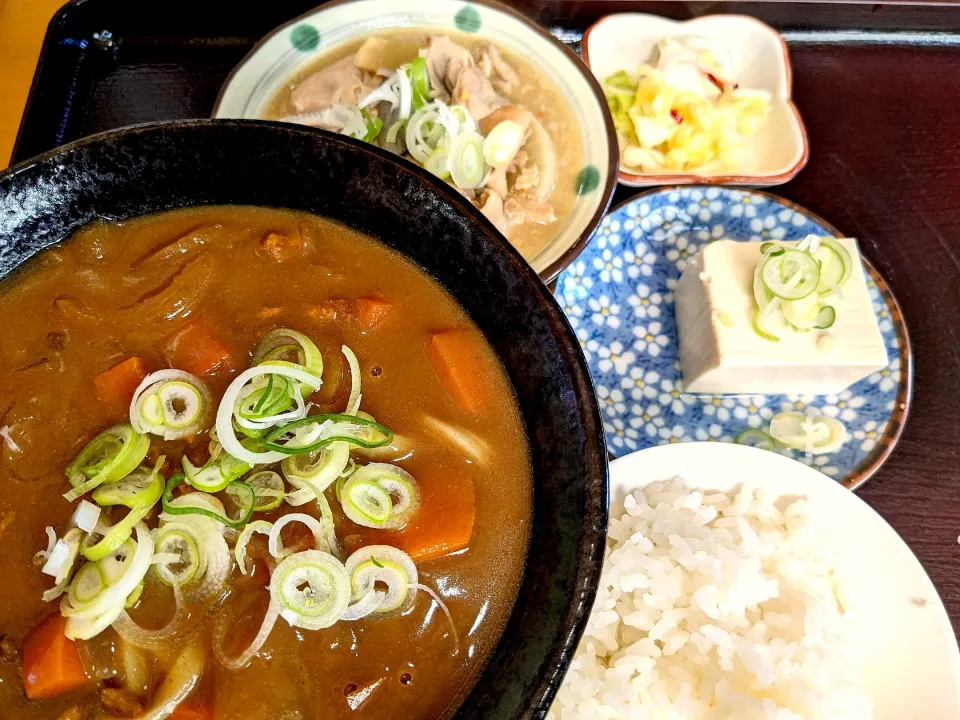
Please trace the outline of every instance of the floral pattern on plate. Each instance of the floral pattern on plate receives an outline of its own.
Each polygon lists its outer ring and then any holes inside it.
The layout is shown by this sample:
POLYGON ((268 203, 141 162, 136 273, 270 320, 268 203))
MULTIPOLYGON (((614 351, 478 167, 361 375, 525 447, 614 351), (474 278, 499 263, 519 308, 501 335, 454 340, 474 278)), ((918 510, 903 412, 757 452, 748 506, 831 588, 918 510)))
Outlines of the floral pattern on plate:
POLYGON ((638 196, 608 213, 589 248, 558 278, 557 293, 582 346, 596 387, 610 453, 617 456, 658 444, 692 441, 731 442, 747 428, 767 428, 770 418, 779 411, 813 407, 845 423, 851 438, 836 453, 814 456, 792 450, 778 450, 854 488, 866 480, 890 454, 905 421, 910 397, 912 368, 909 341, 898 305, 883 280, 866 260, 869 290, 890 361, 886 369, 868 376, 836 396, 695 396, 684 394, 678 360, 673 290, 687 260, 703 245, 720 237, 742 241, 798 240, 812 233, 840 237, 837 229, 803 209, 769 194, 718 187, 661 188, 638 196))

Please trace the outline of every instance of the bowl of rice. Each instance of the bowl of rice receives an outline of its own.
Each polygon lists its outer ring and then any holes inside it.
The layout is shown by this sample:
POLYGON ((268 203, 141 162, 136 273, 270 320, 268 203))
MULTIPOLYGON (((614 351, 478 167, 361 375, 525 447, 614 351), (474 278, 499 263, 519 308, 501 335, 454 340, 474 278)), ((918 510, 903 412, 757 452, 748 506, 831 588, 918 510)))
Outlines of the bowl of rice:
POLYGON ((960 719, 960 651, 946 611, 923 567, 897 533, 859 497, 815 470, 777 454, 738 445, 693 443, 653 447, 619 459, 610 465, 610 523, 603 574, 591 618, 548 717, 557 720, 735 720, 922 720, 960 719))

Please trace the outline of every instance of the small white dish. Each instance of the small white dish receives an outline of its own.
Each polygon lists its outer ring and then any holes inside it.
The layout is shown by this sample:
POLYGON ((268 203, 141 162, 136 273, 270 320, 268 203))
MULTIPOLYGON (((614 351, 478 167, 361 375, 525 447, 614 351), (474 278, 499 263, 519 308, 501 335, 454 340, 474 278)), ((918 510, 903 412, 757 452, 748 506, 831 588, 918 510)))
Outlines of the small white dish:
POLYGON ((613 123, 601 87, 574 52, 522 14, 493 0, 427 3, 422 0, 336 0, 281 25, 260 41, 232 72, 222 88, 212 114, 213 118, 262 118, 276 91, 305 66, 332 48, 368 34, 394 28, 431 28, 439 31, 480 35, 524 58, 541 70, 568 100, 579 129, 583 154, 581 166, 569 180, 577 198, 571 214, 560 226, 554 239, 528 262, 545 282, 551 282, 585 247, 601 221, 616 188, 618 153, 613 123))
POLYGON ((774 453, 743 446, 715 443, 694 443, 652 447, 615 460, 610 465, 611 516, 622 515, 625 494, 652 483, 680 476, 691 486, 728 491, 744 483, 765 489, 775 497, 806 496, 811 518, 823 525, 837 553, 837 563, 844 575, 844 607, 858 618, 856 639, 868 650, 864 689, 874 702, 874 720, 960 720, 960 652, 948 615, 930 579, 913 553, 888 523, 855 494, 810 467, 774 453))
POLYGON ((740 15, 713 15, 682 22, 643 13, 622 13, 604 17, 586 30, 581 47, 583 59, 600 82, 619 70, 634 72, 647 61, 659 41, 666 37, 703 37, 728 51, 742 87, 768 91, 772 99, 771 111, 767 121, 744 149, 735 166, 723 173, 707 174, 694 171, 681 173, 644 173, 620 165, 619 180, 622 184, 639 187, 673 184, 716 184, 767 187, 784 183, 791 179, 806 165, 809 155, 809 140, 799 113, 791 99, 791 68, 786 45, 780 34, 767 25, 751 17, 740 15))

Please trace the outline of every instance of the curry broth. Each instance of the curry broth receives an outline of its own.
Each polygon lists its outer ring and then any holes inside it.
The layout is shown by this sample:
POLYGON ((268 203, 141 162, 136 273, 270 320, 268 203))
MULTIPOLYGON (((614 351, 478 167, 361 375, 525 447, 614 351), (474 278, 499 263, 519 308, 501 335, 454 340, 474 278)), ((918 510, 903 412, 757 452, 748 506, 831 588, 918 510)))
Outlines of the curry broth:
MULTIPOLYGON (((257 634, 267 601, 264 567, 250 579, 231 573, 232 593, 203 624, 207 660, 199 696, 213 707, 215 720, 288 720, 350 717, 431 718, 449 714, 480 672, 509 615, 522 572, 531 517, 531 475, 526 438, 508 379, 479 331, 449 295, 420 270, 385 247, 343 226, 304 213, 248 207, 214 207, 179 211, 118 223, 94 223, 61 246, 46 251, 0 287, 0 426, 7 426, 20 452, 0 444, 0 572, 6 591, 0 593, 0 635, 19 648, 27 632, 59 606, 40 599, 53 582, 32 564, 32 555, 46 545, 44 528, 49 524, 62 534, 73 508, 61 495, 68 487, 63 469, 90 438, 109 425, 126 420, 124 408, 108 408, 94 398, 92 377, 133 353, 143 357, 151 371, 167 367, 162 349, 167 337, 189 323, 201 321, 227 345, 235 359, 232 370, 206 379, 216 399, 247 364, 256 341, 273 327, 292 327, 312 337, 324 354, 324 386, 316 397, 325 412, 343 410, 350 379, 338 347, 345 342, 356 352, 363 372, 363 408, 396 432, 413 439, 413 455, 397 461, 425 490, 473 480, 477 516, 468 550, 417 564, 421 582, 435 588, 448 605, 461 641, 457 656, 444 616, 422 591, 404 616, 339 623, 321 632, 302 631, 279 622, 258 656, 243 670, 231 673, 218 665, 210 651, 210 630, 226 622, 228 650, 236 655, 257 634), (431 333, 455 326, 466 327, 474 337, 485 383, 485 411, 476 416, 465 413, 440 384, 424 348, 431 333), (486 462, 472 462, 420 425, 425 413, 476 432, 490 447, 486 462), (369 331, 347 321, 344 309, 364 295, 384 298, 394 305, 388 317, 369 331), (303 238, 296 254, 279 261, 263 250, 262 240, 270 231, 303 238)), ((76 706, 99 718, 96 686, 51 700, 26 700, 18 662, 0 658, 0 707, 5 720, 51 719, 76 706)), ((147 628, 163 626, 171 612, 170 594, 149 572, 143 600, 130 614, 147 628)), ((86 644, 87 670, 109 679, 119 672, 110 629, 86 644)), ((181 453, 196 453, 181 441, 160 443, 169 460, 164 476, 171 476, 181 453)), ((152 689, 160 682, 172 653, 160 651, 153 659, 152 689)), ((351 533, 349 521, 341 519, 337 536, 351 533)), ((272 520, 286 509, 256 516, 272 520)))
MULTIPOLYGON (((506 62, 517 72, 521 80, 520 88, 507 95, 506 99, 531 111, 543 125, 552 140, 558 161, 557 183, 549 198, 556 211, 557 221, 544 225, 529 223, 509 228, 507 237, 524 257, 530 260, 547 247, 566 225, 577 201, 577 176, 583 166, 583 154, 579 125, 567 100, 543 72, 514 52, 499 45, 498 49, 506 62)), ((334 47, 303 66, 270 99, 262 116, 266 119, 277 119, 296 114, 291 98, 291 91, 312 74, 355 52, 369 36, 389 37, 391 41, 404 43, 409 49, 404 55, 405 63, 417 57, 419 49, 426 46, 431 35, 443 34, 475 54, 492 42, 481 37, 443 29, 393 29, 371 33, 334 47)))

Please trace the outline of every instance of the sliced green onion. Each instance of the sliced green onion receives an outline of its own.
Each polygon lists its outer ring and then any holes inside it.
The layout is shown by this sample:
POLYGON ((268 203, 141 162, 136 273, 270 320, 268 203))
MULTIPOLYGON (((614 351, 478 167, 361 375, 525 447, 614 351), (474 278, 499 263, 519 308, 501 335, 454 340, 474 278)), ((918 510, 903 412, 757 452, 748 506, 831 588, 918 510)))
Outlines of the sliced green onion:
POLYGON ((120 614, 128 597, 134 592, 148 570, 152 559, 154 547, 149 530, 140 522, 136 527, 136 541, 130 540, 120 544, 112 553, 96 562, 84 565, 76 575, 67 594, 61 602, 61 614, 67 617, 66 636, 72 639, 87 639, 94 636, 112 623, 120 614))
POLYGON ((790 448, 813 454, 821 454, 833 452, 840 448, 849 438, 846 428, 842 423, 834 418, 813 412, 807 415, 797 412, 782 412, 772 417, 770 425, 770 435, 777 441, 790 448))
POLYGON ((352 554, 344 565, 350 578, 352 601, 356 603, 373 591, 383 596, 371 614, 387 614, 399 610, 412 595, 408 590, 409 586, 418 583, 418 573, 413 560, 404 552, 394 547, 383 545, 374 545, 361 548, 352 554), (383 583, 387 588, 385 592, 374 589, 377 583, 383 583))
MULTIPOLYGON (((265 362, 278 361, 293 362, 300 366, 310 374, 319 378, 323 371, 323 362, 321 353, 314 342, 304 334, 288 328, 278 328, 269 332, 260 339, 253 353, 253 365, 259 365, 265 362)), ((315 387, 310 384, 305 383, 303 393, 312 393, 315 387)))
POLYGON ((112 526, 99 525, 95 532, 88 534, 81 544, 81 554, 90 561, 98 561, 114 552, 130 538, 136 525, 145 517, 150 508, 140 508, 130 510, 125 517, 112 526))
POLYGON ((200 548, 202 544, 190 527, 182 523, 170 523, 154 531, 155 554, 172 554, 176 559, 154 564, 155 571, 159 579, 167 585, 186 585, 206 572, 206 555, 201 553, 200 548))
POLYGON ((246 483, 238 481, 234 481, 227 486, 226 490, 237 497, 239 502, 239 510, 237 518, 233 518, 204 507, 179 504, 175 502, 172 494, 175 487, 185 480, 184 474, 178 474, 168 480, 161 499, 164 512, 170 515, 201 515, 212 519, 234 529, 240 529, 249 522, 253 514, 256 501, 256 495, 254 489, 246 483))
POLYGON ((142 520, 160 497, 155 493, 159 482, 161 489, 163 480, 158 471, 165 461, 162 455, 152 469, 142 465, 131 472, 132 480, 121 491, 115 494, 106 493, 101 495, 113 504, 126 504, 130 509, 126 516, 114 525, 108 526, 101 522, 94 531, 86 536, 81 544, 81 554, 90 561, 99 561, 117 550, 131 535, 135 526, 142 520), (102 539, 95 542, 98 537, 102 539))
POLYGON ((771 315, 766 309, 762 310, 758 308, 754 310, 752 321, 754 331, 762 338, 766 340, 775 342, 780 340, 780 336, 777 334, 777 329, 772 326, 771 319, 771 315))
POLYGON ((419 492, 415 479, 408 472, 396 466, 383 463, 373 463, 358 470, 344 484, 340 496, 342 508, 349 519, 361 526, 384 529, 398 529, 403 528, 419 507, 419 492))
POLYGON ((124 609, 129 609, 135 606, 138 602, 142 594, 144 587, 144 582, 142 579, 140 582, 131 594, 127 598, 124 604, 124 609))
POLYGON ((321 495, 340 475, 346 467, 350 458, 350 445, 345 442, 334 442, 327 446, 320 448, 313 453, 306 453, 290 456, 281 463, 281 469, 288 482, 298 489, 307 488, 317 496, 321 495))
POLYGON ((431 102, 431 91, 429 75, 425 58, 416 58, 409 66, 407 71, 412 91, 412 106, 416 111, 431 102))
MULTIPOLYGON (((222 502, 216 496, 202 492, 188 492, 177 497, 170 501, 171 506, 182 508, 199 508, 210 512, 217 518, 227 517, 227 512, 222 502)), ((199 513, 192 512, 180 513, 171 513, 164 511, 159 516, 161 522, 165 523, 175 521, 179 519, 187 519, 192 523, 197 523, 221 533, 225 530, 226 526, 221 520, 199 513)))
POLYGON ((796 300, 806 297, 815 291, 820 281, 820 272, 818 264, 809 253, 793 249, 787 249, 781 254, 770 253, 764 257, 760 267, 761 280, 766 289, 776 296, 786 300, 796 300))
POLYGON ((853 267, 853 259, 845 247, 837 239, 827 236, 819 237, 819 248, 813 255, 821 264, 821 278, 816 291, 821 295, 829 295, 844 285, 851 275, 853 267))
POLYGON ((102 484, 119 480, 135 469, 145 457, 150 445, 149 438, 135 431, 131 425, 125 423, 114 426, 97 435, 77 456, 65 470, 73 489, 64 495, 67 500, 72 502, 87 492, 96 488, 102 484))
POLYGON ((763 242, 760 246, 759 250, 760 250, 761 254, 765 254, 769 251, 777 248, 779 244, 774 242, 763 242))
POLYGON ((819 298, 816 293, 813 293, 801 299, 792 301, 784 301, 780 305, 784 319, 797 330, 805 331, 815 327, 817 319, 819 298))
POLYGON ((815 326, 818 329, 826 329, 831 327, 834 323, 836 319, 836 310, 831 306, 823 306, 820 310, 817 316, 815 326))
MULTIPOLYGON (((291 383, 287 378, 277 375, 268 375, 266 385, 262 387, 258 387, 254 384, 249 387, 250 392, 243 398, 238 407, 237 413, 239 417, 248 420, 262 420, 287 410, 294 404, 294 397, 291 383)), ((242 430, 244 426, 239 426, 242 430)))
POLYGON ((776 445, 776 441, 767 433, 757 429, 749 429, 740 433, 736 439, 736 443, 765 450, 773 450, 776 445))
POLYGON ((311 416, 288 424, 271 431, 264 439, 265 445, 269 450, 288 455, 311 453, 332 443, 340 441, 367 448, 388 445, 394 435, 389 429, 378 423, 362 419, 350 414, 324 414, 311 416))
POLYGON ((406 124, 406 120, 400 120, 396 122, 389 128, 386 137, 387 144, 395 144, 399 134, 404 128, 406 124))
POLYGON ((159 371, 146 377, 135 392, 130 407, 130 422, 137 432, 155 434, 169 441, 200 432, 209 419, 212 405, 211 396, 204 382, 192 374, 173 369, 159 371))
MULTIPOLYGON (((218 440, 229 455, 250 465, 265 464, 282 460, 285 454, 276 452, 255 452, 248 449, 236 437, 233 424, 241 393, 248 382, 272 374, 282 375, 307 385, 313 389, 318 389, 322 383, 320 378, 304 371, 301 367, 279 362, 270 362, 248 369, 235 378, 227 389, 222 399, 217 413, 216 426, 218 440)), ((300 419, 307 414, 301 395, 297 392, 298 409, 294 416, 300 419)), ((273 420, 281 421, 279 417, 273 420)))
POLYGON ((153 469, 143 466, 137 468, 124 478, 118 481, 98 487, 93 494, 93 498, 101 507, 123 505, 133 510, 153 507, 160 498, 164 487, 164 479, 159 471, 163 461, 161 456, 153 469))
POLYGON ((383 127, 383 121, 378 117, 373 119, 365 109, 361 109, 361 113, 365 123, 366 133, 362 139, 366 142, 372 143, 379 135, 383 127))
POLYGON ((361 402, 361 371, 358 359, 354 352, 346 345, 342 345, 341 350, 347 361, 350 370, 351 378, 351 389, 346 408, 345 414, 350 415, 356 415, 359 410, 361 402))
POLYGON ((201 522, 198 515, 186 515, 172 521, 166 521, 153 533, 158 551, 154 557, 157 575, 163 582, 176 588, 187 585, 191 586, 188 597, 195 602, 204 602, 220 593, 231 569, 230 551, 220 531, 205 520, 201 522))
POLYGON ((246 575, 247 571, 245 562, 246 558, 246 548, 254 533, 260 533, 269 536, 273 525, 272 523, 262 520, 256 520, 245 526, 238 537, 235 547, 235 556, 236 562, 242 574, 246 575))
POLYGON ((501 168, 507 166, 514 159, 524 142, 524 130, 521 125, 513 121, 505 120, 494 127, 483 141, 483 157, 488 166, 495 168, 501 168))
POLYGON ((281 606, 280 614, 290 625, 312 630, 324 629, 337 622, 347 607, 351 596, 349 576, 343 564, 330 554, 314 550, 308 550, 287 556, 275 569, 271 578, 270 589, 271 597, 281 606))
MULTIPOLYGON (((182 456, 182 463, 187 482, 193 487, 204 492, 213 493, 224 489, 232 482, 238 479, 252 469, 250 465, 229 455, 224 455, 220 460, 208 463, 201 468, 197 468, 186 456, 182 456)), ((254 441, 247 440, 240 443, 246 447, 254 446, 254 441)))
POLYGON ((261 471, 247 478, 245 482, 254 489, 256 500, 254 510, 258 512, 266 512, 279 507, 286 495, 286 490, 283 480, 278 473, 271 471, 261 471))
POLYGON ((268 548, 272 556, 279 560, 293 553, 290 549, 284 547, 280 534, 283 528, 291 522, 299 522, 307 526, 313 535, 316 546, 314 549, 324 552, 330 552, 324 534, 324 530, 320 522, 315 518, 304 513, 290 513, 279 518, 270 529, 268 541, 268 548))
POLYGON ((463 132, 454 138, 450 145, 449 152, 449 165, 451 178, 457 187, 463 189, 471 189, 479 187, 483 182, 487 174, 488 168, 484 159, 484 139, 478 132, 463 132))
POLYGON ((429 156, 424 163, 424 168, 429 172, 441 179, 446 180, 450 175, 450 157, 445 145, 442 142, 429 156))

